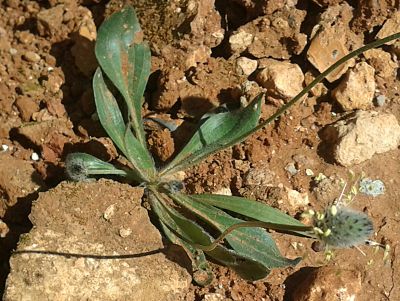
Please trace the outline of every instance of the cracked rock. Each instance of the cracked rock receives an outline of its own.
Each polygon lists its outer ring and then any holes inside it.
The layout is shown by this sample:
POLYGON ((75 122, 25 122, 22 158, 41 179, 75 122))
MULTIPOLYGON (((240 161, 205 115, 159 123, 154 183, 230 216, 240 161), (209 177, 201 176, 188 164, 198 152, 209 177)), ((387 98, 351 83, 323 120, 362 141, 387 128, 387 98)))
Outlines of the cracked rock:
POLYGON ((236 70, 239 75, 243 75, 248 76, 254 72, 257 68, 258 63, 256 62, 258 61, 254 60, 244 57, 241 57, 237 59, 236 64, 236 70))
POLYGON ((353 68, 346 73, 346 76, 342 80, 337 88, 332 91, 332 95, 345 111, 349 111, 357 109, 367 109, 372 107, 375 90, 376 86, 374 77, 375 71, 373 67, 364 62, 359 63, 353 68))
POLYGON ((395 116, 389 113, 380 113, 373 111, 357 111, 346 118, 326 127, 322 134, 322 138, 326 141, 332 144, 332 155, 337 162, 344 166, 351 166, 362 162, 372 158, 373 155, 396 149, 400 143, 400 126, 395 116))
POLYGON ((265 68, 258 73, 257 77, 257 81, 262 87, 267 88, 269 93, 271 93, 276 96, 281 97, 288 100, 297 95, 303 88, 304 76, 301 69, 298 65, 287 62, 283 62, 271 59, 266 59, 268 60, 264 60, 265 68))
POLYGON ((387 52, 381 49, 370 49, 363 54, 366 59, 371 66, 374 67, 377 76, 381 77, 386 80, 396 76, 396 72, 398 67, 398 64, 392 60, 390 53, 387 52))
POLYGON ((286 59, 290 58, 292 54, 299 54, 304 48, 307 42, 307 36, 300 32, 301 24, 305 18, 306 12, 292 7, 285 6, 281 9, 269 14, 259 17, 253 21, 239 28, 237 32, 232 35, 229 40, 232 54, 238 54, 245 50, 250 54, 256 58, 261 58, 270 57, 278 59, 286 59))
POLYGON ((10 261, 11 271, 7 280, 3 300, 8 301, 37 300, 115 300, 178 301, 183 300, 192 279, 184 266, 188 266, 187 257, 176 249, 164 248, 161 236, 157 229, 151 224, 146 210, 140 206, 141 189, 107 180, 101 180, 97 182, 63 183, 54 189, 42 194, 34 204, 30 218, 35 227, 19 241, 18 248, 19 254, 14 254, 10 261), (115 202, 115 214, 107 221, 102 216, 105 210, 115 202), (121 235, 120 229, 131 229, 131 235, 121 235), (169 251, 169 258, 180 258, 180 264, 166 258, 169 251), (49 252, 44 254, 39 251, 49 252))

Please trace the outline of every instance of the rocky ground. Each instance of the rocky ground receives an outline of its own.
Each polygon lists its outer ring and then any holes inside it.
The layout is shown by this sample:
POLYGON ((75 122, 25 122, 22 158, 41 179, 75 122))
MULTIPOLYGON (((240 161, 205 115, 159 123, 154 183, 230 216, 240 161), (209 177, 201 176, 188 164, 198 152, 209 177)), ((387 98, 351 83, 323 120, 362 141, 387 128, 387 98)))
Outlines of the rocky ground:
POLYGON ((307 209, 321 210, 339 196, 341 179, 348 180, 350 172, 383 182, 385 189, 373 195, 359 194, 350 206, 367 213, 373 220, 375 227, 374 241, 391 246, 389 253, 369 247, 336 251, 332 260, 326 262, 323 254, 312 249, 310 240, 274 234, 282 253, 290 257, 302 256, 304 260, 297 267, 274 270, 266 279, 253 283, 243 281, 226 268, 214 265, 215 279, 210 286, 202 288, 192 284, 190 262, 180 249, 165 242, 141 205, 142 190, 109 180, 77 183, 65 182, 63 161, 69 152, 83 151, 108 161, 118 160, 118 153, 96 119, 91 80, 97 66, 93 51, 97 28, 105 18, 126 4, 132 4, 135 8, 152 51, 152 72, 147 86, 143 114, 151 114, 180 126, 174 133, 154 125, 149 125, 148 140, 150 149, 160 163, 169 159, 184 143, 202 115, 224 104, 230 109, 239 107, 261 92, 267 92, 262 112, 262 120, 295 95, 319 73, 345 54, 375 39, 400 31, 400 13, 394 1, 289 0, 279 1, 210 0, 144 1, 55 0, 39 1, 6 0, 0 3, 0 258, 0 288, 6 300, 120 300, 400 300, 400 259, 398 255, 400 162, 399 157, 400 131, 400 102, 398 72, 399 41, 368 52, 340 67, 274 124, 258 132, 241 144, 213 156, 198 166, 186 171, 185 186, 189 193, 213 192, 245 196, 271 205, 297 217, 307 209))

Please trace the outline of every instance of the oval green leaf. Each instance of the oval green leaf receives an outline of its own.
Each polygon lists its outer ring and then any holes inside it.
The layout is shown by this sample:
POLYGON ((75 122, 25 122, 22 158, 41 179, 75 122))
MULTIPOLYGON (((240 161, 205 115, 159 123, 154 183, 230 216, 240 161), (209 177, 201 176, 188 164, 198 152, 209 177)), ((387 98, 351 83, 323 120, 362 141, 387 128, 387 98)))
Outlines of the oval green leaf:
POLYGON ((93 88, 96 107, 99 119, 103 127, 107 133, 120 150, 128 159, 133 165, 142 180, 147 180, 155 174, 155 165, 153 159, 148 151, 136 138, 132 133, 129 127, 126 126, 117 102, 115 98, 108 88, 105 82, 100 68, 98 68, 95 73, 93 80, 93 88))
MULTIPOLYGON (((291 259, 283 257, 280 252, 271 236, 262 228, 239 228, 226 236, 226 239, 233 249, 241 255, 261 263, 269 269, 277 267, 293 266, 299 262, 301 258, 291 259)), ((222 233, 232 225, 243 222, 243 220, 235 218, 221 210, 209 205, 200 203, 189 196, 177 193, 169 195, 174 201, 199 217, 222 233)))
POLYGON ((305 231, 295 231, 289 226, 307 227, 303 223, 286 214, 281 211, 259 202, 240 197, 232 196, 209 194, 201 194, 197 195, 191 195, 190 197, 198 202, 234 212, 252 219, 268 223, 277 224, 275 230, 287 231, 307 236, 310 234, 305 231))
POLYGON ((260 94, 246 107, 236 111, 216 114, 209 117, 198 129, 190 140, 180 152, 163 170, 161 174, 173 173, 179 170, 182 170, 199 162, 212 154, 242 141, 243 134, 257 126, 261 110, 262 94, 260 94))
POLYGON ((117 88, 122 95, 128 107, 131 120, 134 131, 137 138, 144 148, 146 143, 141 114, 142 103, 142 99, 150 72, 151 64, 151 53, 147 44, 143 42, 143 33, 134 9, 128 6, 110 17, 100 26, 98 33, 95 49, 95 53, 100 66, 107 76, 117 88))
MULTIPOLYGON (((189 251, 189 256, 196 256, 196 254, 204 254, 201 250, 194 248, 192 244, 210 244, 213 238, 200 226, 182 215, 172 208, 162 205, 163 201, 161 200, 153 199, 151 202, 153 208, 163 224, 167 228, 166 235, 170 238, 172 242, 177 243, 183 247, 187 251, 189 251)), ((259 280, 265 277, 269 274, 270 270, 261 263, 220 245, 211 251, 205 253, 220 263, 231 268, 240 276, 244 279, 251 281, 259 280)), ((192 262, 200 269, 204 269, 206 266, 198 265, 199 262, 192 258, 192 262)), ((161 199, 161 194, 157 196, 161 199)))

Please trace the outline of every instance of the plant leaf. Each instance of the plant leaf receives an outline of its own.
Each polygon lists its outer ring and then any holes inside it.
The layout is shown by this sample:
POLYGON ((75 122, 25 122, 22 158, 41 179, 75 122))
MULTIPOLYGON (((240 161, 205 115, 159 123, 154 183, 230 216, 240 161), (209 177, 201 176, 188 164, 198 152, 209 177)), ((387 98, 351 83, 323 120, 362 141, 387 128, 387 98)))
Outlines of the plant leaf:
POLYGON ((146 180, 150 177, 155 174, 155 165, 153 159, 147 150, 133 135, 129 127, 127 128, 117 102, 115 98, 110 91, 107 86, 102 75, 100 68, 98 68, 95 73, 93 80, 93 87, 96 106, 99 119, 104 129, 117 146, 133 165, 137 171, 139 176, 142 180, 146 180))
MULTIPOLYGON (((293 259, 293 260, 282 257, 274 241, 268 233, 263 228, 239 228, 226 236, 226 239, 235 251, 244 256, 260 262, 269 269, 277 267, 293 266, 299 262, 300 258, 293 259)), ((243 222, 243 220, 233 217, 221 210, 209 205, 200 203, 191 197, 178 193, 168 195, 176 202, 190 211, 222 233, 224 231, 232 225, 243 222)))
MULTIPOLYGON (((169 234, 172 234, 171 239, 172 241, 181 245, 187 252, 189 249, 189 257, 198 254, 205 254, 200 250, 192 246, 197 243, 204 244, 210 244, 213 238, 201 227, 194 222, 186 218, 172 208, 161 205, 159 202, 153 200, 152 205, 164 226, 168 228, 169 234), (177 237, 178 233, 182 238, 177 237)), ((252 281, 264 278, 269 274, 270 270, 262 264, 225 247, 219 245, 211 251, 205 253, 222 264, 227 266, 233 269, 244 279, 252 281)), ((204 266, 198 265, 198 269, 204 269, 204 266)), ((192 262, 196 263, 192 258, 192 262)))
POLYGON ((162 205, 162 201, 158 201, 157 197, 153 194, 150 194, 150 200, 151 206, 157 215, 160 221, 162 229, 169 240, 173 243, 181 246, 186 252, 192 262, 194 273, 194 280, 200 285, 204 286, 210 283, 213 279, 213 275, 206 259, 203 251, 195 248, 189 243, 187 241, 193 240, 189 237, 187 237, 185 232, 181 230, 172 218, 166 207, 162 205), (174 233, 179 233, 182 237, 186 237, 186 240, 181 239, 174 233), (195 275, 199 275, 199 277, 195 277, 195 275))
POLYGON ((131 120, 134 131, 137 138, 144 148, 146 143, 142 121, 141 111, 142 105, 142 99, 150 72, 151 62, 151 53, 147 44, 142 41, 143 35, 139 22, 134 9, 129 6, 116 13, 115 13, 102 24, 99 29, 95 50, 97 59, 102 69, 108 77, 117 88, 123 97, 128 107, 131 120))
POLYGON ((85 153, 81 153, 77 152, 68 154, 65 161, 66 171, 67 175, 71 180, 78 181, 84 180, 93 175, 117 175, 126 177, 130 177, 134 176, 127 171, 119 169, 115 167, 111 164, 103 161, 91 155, 85 153))
POLYGON ((286 214, 281 211, 259 202, 240 197, 232 196, 209 194, 201 194, 197 195, 191 195, 190 197, 198 202, 234 212, 244 216, 249 217, 255 220, 276 224, 277 226, 281 225, 283 227, 278 230, 288 231, 307 236, 310 234, 305 231, 294 231, 290 229, 285 229, 285 226, 293 226, 306 227, 303 223, 286 214))
POLYGON ((172 173, 176 171, 184 169, 199 162, 211 154, 231 146, 243 140, 239 138, 246 132, 257 126, 261 110, 262 93, 246 107, 236 111, 216 114, 209 117, 199 128, 190 140, 180 152, 164 169, 160 174, 172 173))
POLYGON ((200 250, 195 248, 189 243, 177 237, 170 229, 171 225, 167 226, 164 222, 161 221, 161 225, 164 232, 168 239, 173 243, 182 247, 188 255, 192 262, 193 268, 193 278, 195 282, 199 285, 204 286, 210 284, 213 279, 213 274, 205 256, 204 252, 200 250))

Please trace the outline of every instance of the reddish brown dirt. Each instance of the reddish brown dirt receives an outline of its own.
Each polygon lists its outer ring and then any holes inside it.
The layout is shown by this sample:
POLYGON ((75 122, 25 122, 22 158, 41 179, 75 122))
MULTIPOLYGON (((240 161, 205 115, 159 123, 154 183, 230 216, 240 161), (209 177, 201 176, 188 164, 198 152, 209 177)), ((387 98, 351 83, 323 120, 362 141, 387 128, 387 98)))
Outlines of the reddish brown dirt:
MULTIPOLYGON (((212 35, 216 29, 209 24, 223 23, 226 30, 230 32, 264 14, 270 14, 282 8, 285 1, 257 1, 225 0, 215 1, 222 18, 210 15, 205 28, 193 28, 181 39, 177 39, 174 31, 183 20, 166 6, 143 1, 111 1, 107 6, 98 0, 36 1, 7 0, 0 3, 0 144, 9 146, 5 154, 1 154, 0 189, 0 217, 10 228, 9 236, 0 239, 0 292, 8 271, 7 261, 21 233, 29 231, 30 224, 28 218, 30 204, 37 196, 36 190, 46 190, 65 179, 62 162, 71 151, 84 151, 109 161, 117 159, 117 152, 97 121, 91 119, 95 109, 91 84, 91 76, 95 66, 91 61, 93 42, 85 37, 86 48, 73 48, 83 36, 78 33, 90 11, 95 25, 99 26, 104 18, 127 2, 138 8, 138 14, 152 49, 152 72, 146 93, 145 114, 153 113, 165 120, 172 120, 181 126, 174 134, 159 127, 150 127, 148 139, 150 149, 160 161, 166 161, 186 141, 201 115, 222 104, 239 107, 240 86, 247 78, 235 71, 234 57, 225 40, 218 46, 212 35), (42 22, 39 13, 49 9, 57 9, 52 13, 61 15, 42 22), (13 177, 12 170, 22 162, 27 173, 19 177, 13 177), (78 68, 75 56, 88 56, 89 65, 78 68), (196 48, 203 44, 212 50, 211 57, 196 48), (34 151, 40 155, 38 161, 33 161, 31 156, 34 151), (159 21, 164 25, 161 29, 153 25, 159 21), (190 64, 195 56, 195 67, 190 64), (185 75, 188 81, 180 81, 185 75)), ((305 174, 305 169, 311 169, 315 175, 322 173, 328 176, 347 179, 348 169, 335 164, 319 138, 320 130, 337 119, 342 111, 329 95, 318 97, 311 94, 275 123, 253 135, 243 143, 213 156, 186 172, 186 190, 191 193, 214 192, 229 188, 234 195, 241 195, 260 200, 295 215, 308 208, 321 209, 330 203, 337 194, 317 197, 312 179, 305 174), (284 187, 309 193, 309 206, 298 208, 279 201, 284 187), (272 186, 245 182, 248 171, 255 169, 273 171, 272 186), (299 172, 292 176, 285 168, 290 163, 294 163, 299 172)), ((361 247, 366 256, 355 249, 338 251, 329 266, 357 271, 361 277, 362 287, 357 300, 400 300, 399 218, 400 176, 399 149, 375 157, 352 168, 354 172, 382 180, 386 186, 385 194, 376 198, 358 196, 352 206, 368 213, 373 219, 376 231, 374 240, 392 245, 389 260, 383 263, 382 252, 374 253, 373 248, 361 247)), ((304 256, 302 263, 294 268, 274 270, 267 279, 254 283, 246 282, 224 267, 213 265, 216 277, 210 286, 203 288, 193 285, 186 300, 202 300, 207 294, 218 293, 226 300, 296 300, 296 282, 307 271, 304 267, 323 265, 323 254, 312 251, 310 242, 305 239, 276 235, 281 252, 289 257, 304 256)), ((352 34, 359 40, 368 42, 377 30, 396 9, 390 0, 359 1, 350 24, 352 34)), ((376 82, 388 101, 376 110, 391 112, 400 120, 400 84, 396 76, 379 77, 385 69, 377 60, 371 63, 377 71, 376 82)), ((307 14, 300 31, 309 36, 318 14, 337 3, 347 2, 338 0, 299 1, 296 7, 307 14)), ((305 53, 288 47, 282 51, 305 72, 316 74, 315 70, 306 60, 305 53)), ((280 105, 280 101, 270 97, 263 106, 262 119, 266 118, 280 105)), ((243 94, 253 96, 260 91, 259 87, 243 94)), ((325 83, 331 90, 339 83, 325 83)), ((357 1, 348 1, 352 6, 357 1)))

